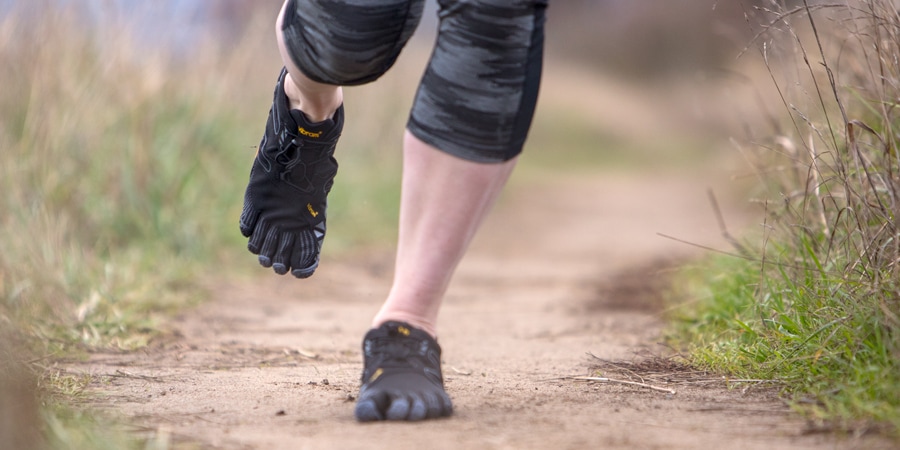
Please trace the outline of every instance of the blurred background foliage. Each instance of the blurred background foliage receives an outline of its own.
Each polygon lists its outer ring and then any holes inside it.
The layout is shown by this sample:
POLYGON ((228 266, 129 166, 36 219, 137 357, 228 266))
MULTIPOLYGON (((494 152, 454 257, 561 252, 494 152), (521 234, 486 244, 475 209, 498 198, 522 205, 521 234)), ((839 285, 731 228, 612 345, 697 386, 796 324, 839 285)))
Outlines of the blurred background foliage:
MULTIPOLYGON (((47 345, 142 345, 155 327, 154 314, 203 297, 197 280, 237 267, 239 273, 256 273, 236 227, 246 175, 271 98, 271 86, 280 66, 271 25, 281 3, 276 0, 249 2, 239 0, 144 2, 121 0, 42 0, 23 2, 0 0, 0 139, 2 166, 0 285, 0 321, 18 323, 47 345)), ((540 107, 522 165, 523 178, 551 170, 691 164, 714 151, 710 142, 727 134, 714 105, 719 97, 706 74, 732 64, 743 38, 743 9, 714 2, 681 0, 631 1, 556 1, 549 10, 546 75, 540 107)), ((436 24, 435 3, 431 1, 420 29, 393 70, 375 84, 346 90, 349 123, 339 149, 341 169, 331 200, 328 248, 335 252, 392 244, 396 212, 400 138, 415 85, 427 59, 436 24)))
MULTIPOLYGON (((0 384, 42 391, 44 431, 52 442, 97 442, 89 427, 79 436, 67 425, 74 415, 53 399, 76 396, 84 382, 54 371, 51 361, 100 348, 132 349, 144 345, 162 329, 170 312, 203 300, 209 281, 222 276, 269 276, 245 250, 237 225, 245 182, 271 99, 271 90, 281 65, 272 31, 280 0, 175 0, 152 2, 129 0, 0 0, 0 317, 2 367, 14 369, 0 371, 0 384)), ((772 9, 789 10, 802 2, 759 0, 554 0, 548 11, 546 64, 538 112, 513 186, 537 178, 620 170, 731 170, 736 153, 728 142, 762 142, 784 133, 786 120, 774 116, 783 103, 758 52, 742 53, 746 48, 757 49, 759 24, 769 24, 772 9)), ((337 151, 341 166, 330 200, 328 256, 392 247, 397 213, 401 135, 415 87, 434 39, 436 2, 429 0, 423 24, 391 72, 374 84, 345 90, 348 124, 337 151)), ((0 414, 8 414, 11 394, 0 389, 0 414)))

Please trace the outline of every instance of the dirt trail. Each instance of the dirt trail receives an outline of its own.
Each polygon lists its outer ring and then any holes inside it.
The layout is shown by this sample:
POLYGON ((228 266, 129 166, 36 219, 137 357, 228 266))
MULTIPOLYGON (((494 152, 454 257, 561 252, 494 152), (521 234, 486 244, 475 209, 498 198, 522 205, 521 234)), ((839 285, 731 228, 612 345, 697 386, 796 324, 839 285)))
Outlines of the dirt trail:
MULTIPOLYGON (((106 394, 97 405, 151 429, 171 434, 173 442, 199 442, 203 447, 228 449, 479 448, 729 448, 751 449, 879 447, 879 440, 810 432, 808 424, 762 388, 728 390, 723 383, 674 384, 675 395, 635 386, 585 383, 560 377, 591 374, 599 358, 640 363, 647 354, 666 354, 658 341, 661 325, 658 308, 643 296, 646 285, 659 277, 658 264, 695 254, 694 248, 656 236, 661 232, 701 244, 725 248, 704 191, 711 180, 683 174, 644 174, 639 176, 614 174, 574 177, 551 182, 519 183, 506 193, 462 264, 446 300, 440 326, 446 384, 457 410, 451 419, 414 424, 398 423, 356 424, 352 415, 360 371, 360 339, 387 291, 392 260, 389 253, 325 260, 316 276, 305 281, 267 275, 257 283, 226 281, 217 287, 215 299, 176 320, 174 336, 135 354, 94 354, 88 362, 70 365, 69 370, 96 374, 95 390, 106 394)), ((725 211, 728 220, 739 221, 739 213, 725 211)))

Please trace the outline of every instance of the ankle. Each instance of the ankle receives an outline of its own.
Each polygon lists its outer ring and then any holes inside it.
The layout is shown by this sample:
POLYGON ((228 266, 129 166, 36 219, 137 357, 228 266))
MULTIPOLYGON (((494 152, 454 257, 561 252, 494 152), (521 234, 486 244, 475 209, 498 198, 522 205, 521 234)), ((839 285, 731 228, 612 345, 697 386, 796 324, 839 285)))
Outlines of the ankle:
POLYGON ((303 89, 289 74, 285 77, 284 88, 284 92, 289 102, 290 109, 296 109, 302 111, 311 122, 320 122, 332 118, 334 114, 343 102, 342 91, 339 86, 334 86, 316 85, 316 89, 303 89))
POLYGON ((377 315, 372 323, 372 328, 377 328, 388 322, 403 322, 428 334, 433 338, 437 340, 436 326, 434 322, 413 315, 402 313, 394 313, 388 314, 386 313, 377 315))

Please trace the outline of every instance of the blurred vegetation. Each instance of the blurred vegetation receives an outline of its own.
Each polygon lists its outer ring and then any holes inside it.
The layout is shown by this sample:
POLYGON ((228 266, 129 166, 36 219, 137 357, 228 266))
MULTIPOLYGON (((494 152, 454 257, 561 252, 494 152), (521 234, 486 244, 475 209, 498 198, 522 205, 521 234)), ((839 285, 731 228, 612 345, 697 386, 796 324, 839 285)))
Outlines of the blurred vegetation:
POLYGON ((752 37, 752 31, 743 14, 770 2, 763 0, 724 1, 716 0, 604 0, 567 0, 550 4, 548 16, 552 34, 547 37, 550 53, 600 69, 631 77, 658 79, 680 72, 692 72, 730 65, 739 49, 752 37))
MULTIPOLYGON (((158 327, 157 315, 202 299, 201 278, 225 271, 256 268, 237 229, 245 182, 271 99, 271 92, 280 64, 270 26, 277 9, 259 9, 244 23, 244 38, 220 41, 214 32, 194 43, 193 51, 154 46, 132 37, 128 22, 115 14, 99 19, 58 4, 35 15, 36 4, 30 3, 2 18, 0 29, 0 75, 5 83, 0 95, 0 184, 2 209, 0 243, 0 320, 43 344, 38 351, 113 346, 126 349, 141 346, 158 327)), ((330 247, 345 248, 392 238, 396 209, 400 143, 407 104, 413 93, 391 96, 372 89, 356 88, 347 90, 349 120, 355 123, 341 141, 339 182, 330 198, 330 247), (364 230, 345 219, 348 215, 367 224, 364 230)), ((408 73, 387 78, 380 88, 390 93, 409 81, 408 73)))
POLYGON ((152 312, 182 303, 198 294, 185 288, 194 274, 191 261, 216 254, 215 249, 238 242, 221 224, 233 222, 234 200, 241 192, 230 176, 240 159, 234 144, 251 142, 236 125, 239 118, 212 99, 217 83, 195 68, 175 69, 164 53, 132 54, 125 31, 80 27, 77 13, 49 7, 38 20, 23 20, 11 14, 3 20, 0 74, 6 87, 0 94, 0 145, 3 149, 0 179, 2 218, 0 266, 0 320, 26 325, 24 332, 40 337, 50 348, 72 342, 130 348, 143 342, 142 331, 152 328, 152 312))
MULTIPOLYGON (((132 25, 120 11, 87 11, 72 4, 47 1, 17 3, 0 21, 0 162, 0 325, 4 345, 0 350, 0 415, 3 425, 26 431, 39 419, 40 438, 28 433, 20 439, 40 441, 53 448, 129 448, 160 443, 167 438, 154 432, 148 439, 133 440, 136 435, 70 404, 83 396, 83 387, 91 380, 61 372, 52 363, 97 349, 112 348, 126 350, 144 346, 165 327, 165 319, 174 312, 206 297, 205 282, 212 277, 250 273, 263 275, 237 228, 245 182, 271 99, 271 90, 281 66, 271 29, 278 3, 244 18, 243 37, 220 40, 212 29, 208 36, 194 36, 191 49, 156 46, 135 36, 132 25), (35 395, 40 412, 26 414, 35 395)), ((349 162, 341 165, 340 185, 331 195, 331 250, 384 244, 393 234, 396 210, 401 122, 394 136, 371 124, 395 113, 402 97, 376 103, 372 91, 357 90, 347 95, 364 103, 347 110, 352 119, 371 114, 370 123, 347 135, 340 150, 349 162)), ((29 448, 10 441, 19 437, 3 432, 0 447, 29 448)))
POLYGON ((693 301, 676 307, 677 339, 691 350, 695 364, 749 378, 778 379, 795 407, 830 427, 860 431, 885 430, 897 436, 900 429, 900 158, 898 154, 897 101, 900 96, 900 14, 891 0, 855 0, 844 3, 789 6, 774 3, 756 11, 759 34, 751 47, 768 66, 769 82, 775 83, 781 110, 768 122, 772 127, 756 129, 757 140, 739 144, 758 181, 756 197, 765 214, 763 231, 736 245, 736 257, 718 257, 693 271, 683 294, 693 301))
MULTIPOLYGON (((280 1, 223 0, 210 7, 214 23, 173 48, 147 44, 172 30, 137 27, 117 10, 75 11, 72 2, 17 2, 0 23, 0 208, 0 341, 12 344, 0 348, 0 417, 16 414, 24 437, 58 448, 167 448, 168 436, 153 429, 136 441, 135 434, 72 405, 83 398, 90 379, 54 370, 52 361, 103 348, 132 349, 147 344, 165 325, 166 316, 205 298, 204 282, 215 276, 269 276, 245 250, 237 225, 247 172, 256 147, 280 64, 271 27, 280 1), (39 437, 29 424, 38 419, 39 437)), ((771 220, 762 253, 768 264, 734 268, 732 260, 704 273, 728 272, 726 287, 704 280, 698 289, 735 291, 729 302, 696 302, 696 310, 679 309, 688 338, 698 341, 696 362, 741 373, 763 370, 747 361, 762 360, 770 376, 813 374, 828 360, 828 375, 842 378, 851 365, 861 376, 837 387, 849 396, 866 389, 869 395, 897 398, 896 392, 880 388, 896 382, 897 344, 895 267, 890 263, 895 239, 892 183, 896 178, 891 110, 896 100, 892 60, 884 64, 885 76, 873 78, 879 57, 868 53, 867 64, 842 62, 861 77, 836 83, 839 101, 855 115, 823 125, 818 116, 785 100, 784 130, 754 130, 753 136, 773 135, 756 154, 796 179, 766 177, 771 171, 760 166, 763 199, 775 192, 771 220), (797 293, 828 293, 811 304, 800 308, 797 293), (752 335, 754 346, 773 336, 783 339, 763 348, 736 345, 752 335), (860 121, 851 134, 842 129, 853 120, 860 121), (818 183, 800 176, 816 172, 818 183), (811 135, 818 153, 809 153, 811 135), (818 228, 824 210, 826 228, 818 228), (842 180, 855 181, 844 190, 842 180)), ((743 13, 760 14, 774 4, 765 0, 738 2, 659 0, 645 2, 573 0, 553 3, 549 12, 547 81, 519 174, 643 166, 685 167, 711 155, 708 138, 721 134, 716 124, 702 123, 717 134, 683 121, 691 108, 683 102, 669 104, 670 85, 648 85, 670 75, 731 66, 735 53, 759 31, 748 25, 743 13), (566 74, 561 61, 626 75, 633 83, 612 84, 595 73, 566 74)), ((412 41, 394 68, 374 85, 345 89, 348 125, 337 151, 341 167, 329 201, 328 255, 394 245, 402 130, 417 81, 432 43, 426 38, 412 41)), ((850 417, 890 417, 878 412, 897 405, 889 402, 837 403, 821 377, 795 386, 798 397, 814 394, 818 411, 850 417)), ((773 70, 794 73, 805 67, 795 62, 773 70)), ((790 37, 789 27, 778 21, 772 29, 790 37)), ((701 97, 718 97, 708 85, 701 97)), ((880 28, 892 40, 894 29, 880 28)), ((867 33, 853 35, 862 43, 867 33)))
POLYGON ((239 122, 241 118, 219 100, 224 80, 213 76, 228 61, 223 55, 207 55, 188 68, 160 49, 137 46, 122 25, 84 27, 89 18, 63 5, 18 4, 0 23, 0 140, 0 249, 0 329, 4 330, 4 341, 18 344, 3 349, 1 385, 22 387, 1 393, 0 412, 18 430, 38 427, 42 435, 21 437, 54 448, 129 448, 133 438, 108 431, 108 422, 67 407, 80 390, 72 377, 52 368, 53 359, 77 356, 78 351, 112 346, 126 350, 144 345, 160 329, 163 314, 203 298, 198 279, 204 264, 219 258, 222 248, 241 246, 230 226, 234 224, 241 192, 236 169, 245 158, 237 150, 254 142, 239 122), (23 402, 39 394, 40 413, 21 415, 23 402))

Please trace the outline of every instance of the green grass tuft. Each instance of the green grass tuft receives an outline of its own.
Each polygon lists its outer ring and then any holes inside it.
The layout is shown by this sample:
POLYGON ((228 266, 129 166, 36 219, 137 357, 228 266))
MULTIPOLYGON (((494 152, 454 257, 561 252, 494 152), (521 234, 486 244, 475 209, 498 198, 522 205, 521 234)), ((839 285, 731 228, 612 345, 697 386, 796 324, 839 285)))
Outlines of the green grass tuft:
POLYGON ((154 328, 153 313, 198 297, 198 291, 185 288, 196 275, 197 261, 212 256, 217 249, 236 242, 235 233, 221 224, 232 224, 241 187, 232 180, 238 161, 235 143, 249 141, 233 114, 204 102, 205 91, 199 76, 173 72, 162 79, 153 65, 163 61, 135 62, 123 47, 101 48, 90 30, 79 29, 75 13, 53 8, 39 23, 30 23, 9 15, 0 26, 7 40, 0 49, 2 59, 17 62, 4 69, 5 94, 0 96, 0 140, 3 146, 0 168, 0 208, 7 212, 0 221, 0 300, 0 320, 23 324, 22 330, 47 342, 80 342, 88 345, 134 347, 146 341, 146 333, 154 328))
POLYGON ((785 111, 771 122, 781 124, 770 140, 745 150, 760 179, 759 195, 765 208, 764 231, 741 246, 742 258, 714 258, 688 275, 689 285, 681 295, 694 300, 676 307, 674 340, 691 349, 695 364, 741 376, 779 379, 796 407, 813 417, 848 427, 873 427, 897 434, 900 429, 900 231, 900 159, 897 152, 895 100, 900 92, 900 66, 894 56, 900 52, 900 16, 891 1, 862 0, 840 5, 805 6, 776 13, 763 11, 768 26, 760 36, 761 49, 785 111))
MULTIPOLYGON (((223 256, 244 248, 237 229, 243 185, 256 142, 258 130, 243 126, 244 113, 258 112, 244 90, 223 101, 250 69, 229 72, 229 55, 251 54, 239 46, 230 53, 211 46, 188 66, 171 53, 133 45, 126 28, 113 23, 84 26, 92 20, 58 2, 42 9, 38 19, 33 3, 22 4, 0 19, 0 133, 0 289, 0 329, 4 343, 16 342, 16 351, 0 349, 0 384, 23 389, 0 392, 0 415, 21 414, 21 429, 36 429, 40 436, 26 435, 22 439, 55 448, 139 448, 159 441, 152 435, 138 439, 111 421, 75 405, 86 380, 56 373, 52 363, 57 358, 73 358, 85 350, 109 348, 132 349, 146 345, 162 329, 166 316, 205 297, 202 281, 223 256), (31 403, 39 412, 30 415, 7 409, 31 403)), ((0 435, 0 448, 7 444, 0 435)))

